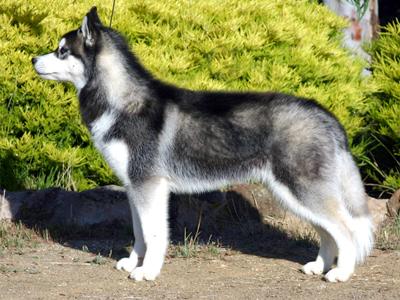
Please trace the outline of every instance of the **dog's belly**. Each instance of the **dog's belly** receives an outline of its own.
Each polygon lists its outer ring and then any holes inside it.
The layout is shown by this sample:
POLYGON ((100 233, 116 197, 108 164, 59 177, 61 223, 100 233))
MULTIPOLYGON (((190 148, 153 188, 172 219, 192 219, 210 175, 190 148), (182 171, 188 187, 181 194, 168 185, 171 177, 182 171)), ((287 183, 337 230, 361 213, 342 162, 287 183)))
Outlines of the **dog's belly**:
MULTIPOLYGON (((227 186, 233 184, 240 182, 239 180, 230 180, 222 178, 210 179, 209 180, 205 179, 189 178, 184 178, 180 177, 180 178, 175 177, 173 178, 169 178, 169 182, 171 191, 177 193, 198 193, 217 190, 227 186)), ((247 180, 243 180, 244 182, 247 180)))

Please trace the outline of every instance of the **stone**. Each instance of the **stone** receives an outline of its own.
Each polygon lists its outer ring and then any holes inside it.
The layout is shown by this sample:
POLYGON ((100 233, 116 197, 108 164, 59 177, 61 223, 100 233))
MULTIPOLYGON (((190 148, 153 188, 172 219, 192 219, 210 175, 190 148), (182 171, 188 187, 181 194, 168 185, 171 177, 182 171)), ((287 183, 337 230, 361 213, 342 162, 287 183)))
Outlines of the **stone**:
POLYGON ((379 230, 381 226, 387 218, 387 211, 386 207, 388 199, 378 199, 370 197, 368 197, 368 207, 370 211, 372 217, 375 230, 375 232, 379 230))
POLYGON ((387 204, 387 210, 390 217, 393 218, 397 217, 400 213, 400 189, 398 189, 391 197, 388 201, 387 204))
POLYGON ((0 219, 19 220, 29 223, 36 223, 48 225, 59 225, 64 226, 73 225, 82 226, 106 223, 111 223, 115 221, 130 224, 131 220, 129 205, 123 188, 115 186, 105 186, 78 193, 78 192, 67 191, 57 188, 35 191, 11 192, 2 191, 0 194, 0 219))

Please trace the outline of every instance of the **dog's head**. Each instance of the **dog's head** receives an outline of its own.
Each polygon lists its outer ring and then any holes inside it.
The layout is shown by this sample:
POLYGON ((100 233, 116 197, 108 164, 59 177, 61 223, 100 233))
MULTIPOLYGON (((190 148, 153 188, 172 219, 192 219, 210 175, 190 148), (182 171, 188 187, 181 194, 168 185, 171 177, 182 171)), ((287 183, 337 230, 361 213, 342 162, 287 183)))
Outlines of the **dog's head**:
POLYGON ((99 18, 96 7, 93 7, 86 15, 82 22, 81 27, 64 35, 61 39, 56 50, 50 53, 32 58, 32 62, 36 71, 42 78, 52 80, 72 82, 76 87, 79 90, 85 86, 88 80, 90 69, 89 65, 93 64, 94 58, 99 49, 102 36, 102 32, 106 30, 99 18))

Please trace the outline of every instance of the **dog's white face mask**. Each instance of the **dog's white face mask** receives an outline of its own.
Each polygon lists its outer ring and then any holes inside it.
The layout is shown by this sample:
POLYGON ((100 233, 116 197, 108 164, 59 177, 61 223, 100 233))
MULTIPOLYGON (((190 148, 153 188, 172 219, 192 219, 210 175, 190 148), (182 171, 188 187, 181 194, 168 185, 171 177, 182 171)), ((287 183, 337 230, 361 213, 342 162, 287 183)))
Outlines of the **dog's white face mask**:
POLYGON ((32 60, 34 67, 36 71, 42 78, 52 80, 63 81, 67 81, 73 83, 78 90, 82 89, 86 83, 86 79, 84 69, 84 65, 82 61, 74 56, 70 54, 70 50, 67 48, 65 37, 60 42, 57 50, 51 53, 37 57, 32 60))

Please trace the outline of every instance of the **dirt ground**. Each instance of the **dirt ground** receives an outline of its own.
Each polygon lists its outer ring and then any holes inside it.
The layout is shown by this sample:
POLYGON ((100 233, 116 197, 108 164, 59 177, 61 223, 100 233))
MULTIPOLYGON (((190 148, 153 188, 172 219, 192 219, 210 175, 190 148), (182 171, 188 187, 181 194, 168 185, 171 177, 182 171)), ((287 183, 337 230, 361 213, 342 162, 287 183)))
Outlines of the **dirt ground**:
MULTIPOLYGON (((335 284, 324 282, 320 276, 307 276, 298 271, 302 263, 308 259, 307 255, 287 255, 266 257, 261 255, 249 254, 234 250, 219 248, 217 255, 202 255, 195 257, 181 257, 170 254, 159 278, 153 282, 134 282, 128 278, 128 273, 116 270, 114 254, 99 256, 95 254, 97 247, 104 249, 113 249, 112 240, 95 241, 93 242, 80 240, 63 245, 59 243, 42 241, 33 248, 25 249, 22 254, 17 252, 3 253, 0 257, 0 299, 7 299, 267 299, 271 298, 288 299, 400 299, 400 251, 387 251, 375 250, 363 266, 358 267, 355 274, 349 282, 335 284)), ((297 249, 291 249, 291 253, 296 253, 297 249)), ((119 253, 120 257, 127 253, 119 253)))
POLYGON ((153 282, 135 282, 128 278, 129 273, 114 269, 117 259, 128 256, 133 237, 127 227, 108 224, 85 228, 63 227, 37 227, 46 214, 39 214, 37 220, 31 226, 28 221, 13 223, 0 223, 0 299, 241 299, 375 299, 400 299, 400 222, 387 221, 376 235, 376 249, 363 265, 358 267, 350 281, 345 283, 328 283, 319 276, 307 276, 299 271, 302 265, 314 259, 318 251, 318 239, 312 227, 282 211, 275 209, 269 197, 254 186, 250 189, 241 187, 221 198, 221 194, 212 194, 195 202, 193 198, 173 201, 179 204, 170 213, 171 244, 161 275, 153 282))

